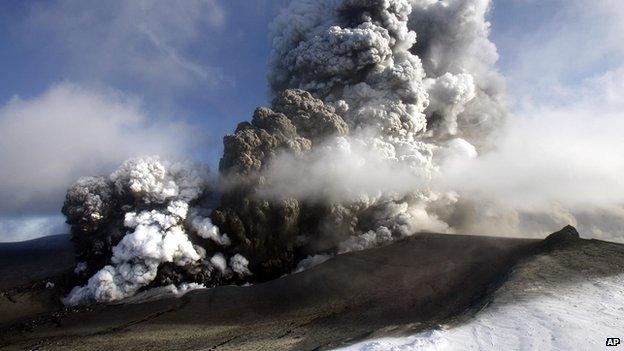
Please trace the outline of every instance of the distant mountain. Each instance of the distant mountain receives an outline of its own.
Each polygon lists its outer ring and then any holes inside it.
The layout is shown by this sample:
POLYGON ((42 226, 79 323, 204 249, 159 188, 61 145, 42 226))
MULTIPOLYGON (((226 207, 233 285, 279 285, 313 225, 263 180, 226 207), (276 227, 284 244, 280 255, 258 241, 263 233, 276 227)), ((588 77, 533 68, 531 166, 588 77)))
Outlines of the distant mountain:
POLYGON ((58 274, 74 267, 74 253, 70 235, 54 235, 26 241, 6 243, 0 243, 0 291, 9 288, 17 287, 41 279, 58 274))
POLYGON ((60 234, 58 235, 53 235, 25 241, 15 242, 0 242, 0 254, 6 251, 23 250, 27 250, 66 248, 71 246, 71 236, 68 234, 60 234))

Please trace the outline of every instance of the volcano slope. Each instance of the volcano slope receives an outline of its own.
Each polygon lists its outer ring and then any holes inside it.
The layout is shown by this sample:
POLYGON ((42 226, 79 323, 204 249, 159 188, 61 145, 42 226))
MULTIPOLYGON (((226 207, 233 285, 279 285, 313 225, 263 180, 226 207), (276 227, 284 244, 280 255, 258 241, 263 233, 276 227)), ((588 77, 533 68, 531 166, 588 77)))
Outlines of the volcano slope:
POLYGON ((573 227, 567 227, 543 240, 439 234, 420 234, 384 247, 339 255, 306 271, 261 284, 244 287, 228 286, 192 291, 180 298, 171 298, 134 304, 96 305, 87 308, 28 316, 1 326, 1 344, 5 349, 71 350, 164 350, 302 350, 327 349, 352 344, 362 340, 392 335, 413 335, 443 323, 461 323, 458 318, 471 318, 492 298, 516 267, 531 263, 539 274, 540 265, 548 264, 553 274, 544 277, 554 283, 577 284, 586 278, 585 265, 600 266, 593 274, 609 276, 624 273, 624 245, 580 239, 573 227), (552 270, 553 265, 567 265, 565 270, 552 270), (573 257, 575 266, 559 257, 573 257))
POLYGON ((71 273, 75 265, 74 260, 74 252, 69 235, 56 235, 27 241, 12 243, 0 243, 0 325, 6 325, 39 314, 52 313, 63 308, 58 296, 64 291, 63 286, 66 280, 71 277, 71 273))

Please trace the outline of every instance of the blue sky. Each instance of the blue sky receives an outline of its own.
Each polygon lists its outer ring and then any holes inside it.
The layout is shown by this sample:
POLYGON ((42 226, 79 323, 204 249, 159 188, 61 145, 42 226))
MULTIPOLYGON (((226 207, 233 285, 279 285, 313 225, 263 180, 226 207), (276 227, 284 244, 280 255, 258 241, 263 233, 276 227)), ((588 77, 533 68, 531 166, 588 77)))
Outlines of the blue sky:
POLYGON ((83 85, 112 88, 140 98, 149 118, 173 118, 188 121, 205 131, 211 152, 201 152, 195 157, 206 158, 214 164, 219 152, 221 136, 242 120, 246 119, 255 107, 266 102, 266 61, 270 48, 267 30, 268 24, 283 1, 190 1, 175 10, 180 17, 163 21, 171 14, 146 10, 157 5, 141 6, 139 1, 132 5, 111 2, 81 1, 12 1, 0 3, 0 34, 4 39, 0 44, 0 75, 4 78, 0 89, 0 101, 5 102, 16 95, 26 99, 40 95, 53 85, 66 81, 83 85), (144 71, 132 65, 141 65, 143 59, 155 66, 144 71), (186 12, 203 11, 189 21, 186 12), (179 25, 187 28, 169 31, 179 25), (137 20, 135 13, 145 17, 137 20), (141 26, 149 27, 144 32, 141 26))
MULTIPOLYGON (((270 48, 267 25, 287 0, 190 0, 173 5, 166 1, 99 1, 53 0, 49 1, 4 1, 0 2, 0 112, 0 182, 0 241, 16 240, 64 230, 59 214, 65 188, 79 175, 108 172, 127 157, 143 153, 171 153, 171 157, 189 157, 216 167, 221 150, 221 137, 235 128, 236 124, 249 118, 256 106, 267 104, 266 65, 270 48)), ((490 16, 493 40, 501 57, 497 65, 507 80, 512 111, 520 113, 537 107, 564 105, 581 92, 587 93, 588 82, 596 79, 617 80, 623 61, 624 5, 618 0, 605 0, 597 4, 588 0, 496 0, 490 16)), ((604 104, 617 103, 607 99, 604 104)))

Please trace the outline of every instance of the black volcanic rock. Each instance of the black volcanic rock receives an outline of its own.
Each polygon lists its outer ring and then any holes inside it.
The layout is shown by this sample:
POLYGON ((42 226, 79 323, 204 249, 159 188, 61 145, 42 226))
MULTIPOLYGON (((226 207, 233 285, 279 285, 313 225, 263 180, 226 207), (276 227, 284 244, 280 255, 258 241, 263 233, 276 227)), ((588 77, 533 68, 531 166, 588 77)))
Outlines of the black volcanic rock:
POLYGON ((568 225, 556 232, 551 234, 543 240, 543 244, 546 249, 552 249, 559 245, 564 245, 570 243, 576 242, 580 240, 580 236, 575 227, 568 225))
MULTIPOLYGON (((32 316, 25 321, 28 328, 0 323, 0 348, 20 350, 36 348, 40 350, 91 350, 131 349, 152 350, 175 349, 209 349, 238 350, 243 349, 294 350, 329 349, 367 337, 410 334, 429 329, 432 325, 460 322, 487 306, 501 286, 507 291, 525 287, 509 284, 509 276, 521 274, 537 283, 555 286, 559 284, 572 285, 584 282, 588 276, 612 276, 624 273, 624 245, 595 240, 581 240, 575 229, 569 226, 543 240, 442 234, 420 234, 382 247, 339 255, 306 271, 248 287, 226 286, 193 291, 178 299, 151 300, 137 304, 95 305, 85 309, 67 311, 63 313, 33 314, 30 307, 44 302, 42 298, 31 298, 31 306, 24 297, 20 305, 6 300, 1 308, 9 321, 11 313, 32 316)), ((530 290, 534 296, 539 297, 539 290, 530 290)))
POLYGON ((30 284, 36 281, 61 274, 67 271, 72 271, 75 265, 74 258, 74 249, 69 235, 53 235, 32 240, 12 243, 0 243, 0 291, 30 284))

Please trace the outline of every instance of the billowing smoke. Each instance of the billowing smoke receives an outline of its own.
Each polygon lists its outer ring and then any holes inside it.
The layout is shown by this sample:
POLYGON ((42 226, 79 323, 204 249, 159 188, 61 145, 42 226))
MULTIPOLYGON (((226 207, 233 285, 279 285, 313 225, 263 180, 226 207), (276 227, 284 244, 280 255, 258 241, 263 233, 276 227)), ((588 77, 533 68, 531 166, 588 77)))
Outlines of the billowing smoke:
POLYGON ((211 195, 210 178, 205 168, 189 164, 164 162, 155 157, 127 160, 120 168, 107 177, 88 177, 79 179, 68 191, 63 210, 72 229, 72 239, 75 244, 78 262, 76 273, 84 277, 90 276, 85 285, 74 288, 65 300, 65 304, 72 305, 93 302, 107 302, 132 296, 144 287, 195 282, 210 285, 233 281, 250 273, 247 268, 247 260, 238 254, 230 255, 229 262, 222 252, 230 243, 226 235, 220 233, 207 217, 202 215, 211 195))
POLYGON ((487 134, 499 124, 505 113, 501 102, 502 84, 492 66, 496 59, 496 50, 487 38, 489 26, 485 19, 489 1, 325 0, 296 0, 282 10, 272 25, 273 50, 270 58, 269 79, 273 101, 270 108, 257 108, 251 121, 240 123, 234 134, 224 137, 224 154, 219 164, 218 191, 212 191, 206 170, 192 166, 166 162, 153 158, 130 160, 108 177, 82 178, 69 190, 63 211, 71 225, 82 276, 91 278, 68 295, 67 304, 122 299, 151 286, 196 282, 209 286, 244 278, 258 282, 313 265, 337 253, 367 248, 422 231, 453 231, 449 223, 459 196, 451 191, 438 192, 429 186, 443 160, 477 157, 477 149, 485 147, 487 134))
POLYGON ((314 206, 305 204, 292 197, 271 198, 260 194, 258 190, 268 185, 266 172, 281 154, 302 160, 310 153, 316 142, 330 137, 344 135, 348 132, 348 126, 332 107, 312 97, 310 93, 300 90, 286 90, 273 101, 272 108, 260 108, 255 111, 251 123, 243 122, 237 128, 235 134, 224 137, 224 154, 219 166, 225 189, 220 206, 212 214, 213 223, 230 235, 234 247, 250 260, 250 267, 256 279, 270 279, 291 271, 300 258, 297 252, 303 250, 308 236, 315 234, 307 232, 316 226, 310 222, 318 222, 322 216, 314 206))
POLYGON ((479 149, 487 149, 489 133, 499 125, 504 117, 502 79, 492 67, 497 58, 496 48, 488 39, 489 25, 485 18, 490 1, 347 1, 293 1, 278 17, 273 26, 273 51, 270 64, 269 81, 274 95, 287 88, 304 89, 334 108, 349 126, 349 134, 315 142, 311 154, 299 159, 286 155, 279 156, 266 173, 267 179, 261 190, 269 195, 332 203, 339 215, 328 229, 339 239, 338 251, 365 248, 420 231, 452 231, 450 220, 459 196, 451 191, 437 192, 428 184, 439 173, 439 165, 449 159, 475 158, 479 149))
POLYGON ((295 1, 277 17, 273 25, 273 49, 269 81, 274 92, 293 87, 308 90, 325 101, 345 109, 345 117, 351 126, 362 128, 376 128, 383 134, 401 135, 402 140, 425 135, 469 138, 479 143, 488 132, 498 125, 504 115, 504 108, 502 104, 503 79, 492 67, 498 58, 494 44, 488 40, 489 24, 485 19, 490 4, 490 0, 460 0, 446 1, 428 0, 392 1, 295 1))
POLYGON ((119 300, 152 287, 196 283, 205 286, 268 280, 321 263, 336 254, 373 247, 424 231, 447 232, 483 229, 474 223, 486 223, 504 233, 513 231, 524 216, 535 222, 552 215, 567 219, 565 210, 537 214, 503 210, 490 198, 476 197, 464 175, 486 178, 480 171, 469 172, 460 165, 471 164, 493 150, 492 133, 505 123, 504 83, 493 67, 497 59, 496 47, 489 41, 488 0, 292 0, 278 15, 271 28, 273 46, 269 66, 271 106, 256 109, 250 121, 240 123, 233 134, 224 137, 224 153, 219 165, 219 174, 212 178, 204 168, 189 164, 170 163, 154 158, 129 160, 110 176, 82 178, 69 189, 63 211, 71 225, 83 284, 71 292, 65 302, 73 304, 119 300))

